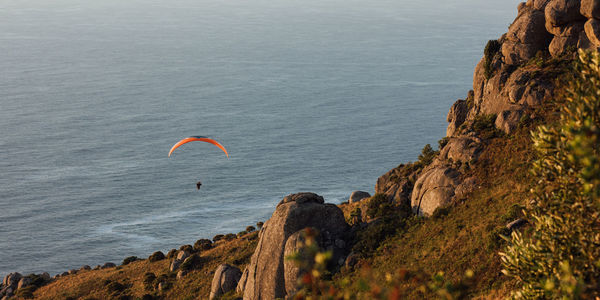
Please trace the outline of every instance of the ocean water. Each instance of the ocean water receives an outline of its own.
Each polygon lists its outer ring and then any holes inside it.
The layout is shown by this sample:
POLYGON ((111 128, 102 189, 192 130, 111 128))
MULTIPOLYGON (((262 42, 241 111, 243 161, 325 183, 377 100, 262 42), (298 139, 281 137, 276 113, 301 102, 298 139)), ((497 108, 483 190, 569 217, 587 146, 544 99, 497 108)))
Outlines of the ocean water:
POLYGON ((143 257, 220 233, 238 232, 268 218, 282 196, 308 190, 324 196, 327 202, 342 203, 354 189, 373 193, 376 178, 402 162, 415 160, 424 144, 435 144, 445 133, 445 116, 451 104, 471 89, 472 73, 487 40, 499 37, 515 17, 517 1, 471 0, 343 0, 248 0, 242 1, 166 0, 2 0, 0 8, 0 277, 12 271, 57 273, 86 264, 117 263, 131 255, 143 257), (230 151, 229 159, 217 147, 204 143, 189 143, 167 158, 170 147, 181 138, 199 134, 216 138, 230 151), (199 179, 204 184, 199 192, 194 185, 199 179))

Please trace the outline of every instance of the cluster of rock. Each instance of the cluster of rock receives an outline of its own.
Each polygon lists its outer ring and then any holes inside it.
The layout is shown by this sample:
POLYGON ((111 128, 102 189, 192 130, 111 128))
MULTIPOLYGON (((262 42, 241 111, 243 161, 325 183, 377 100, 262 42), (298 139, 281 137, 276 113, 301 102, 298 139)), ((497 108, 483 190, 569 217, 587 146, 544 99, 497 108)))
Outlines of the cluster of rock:
POLYGON ((20 273, 16 272, 15 273, 11 273, 5 276, 0 287, 0 299, 5 300, 10 298, 16 294, 18 290, 24 289, 29 287, 34 284, 38 285, 48 283, 51 279, 49 273, 43 273, 38 275, 32 274, 28 276, 22 276, 20 273), (33 282, 35 278, 39 282, 33 282))
POLYGON ((493 126, 507 134, 512 134, 522 120, 536 119, 535 109, 552 97, 555 87, 555 78, 541 71, 543 63, 537 64, 535 59, 559 58, 573 54, 575 49, 600 49, 600 0, 529 0, 518 5, 518 15, 505 34, 500 39, 488 42, 483 57, 475 68, 473 80, 473 90, 469 91, 466 99, 459 99, 451 107, 447 117, 449 123, 446 134, 446 144, 432 163, 422 169, 411 169, 411 165, 403 165, 391 170, 377 180, 376 193, 384 194, 390 199, 400 203, 409 203, 416 214, 429 215, 438 208, 463 198, 478 185, 476 178, 466 178, 461 170, 476 162, 483 146, 482 140, 472 126, 479 119, 490 118, 493 126))
POLYGON ((554 78, 546 78, 542 72, 537 72, 536 67, 526 68, 520 67, 540 55, 544 56, 559 57, 573 53, 575 49, 598 49, 600 45, 600 0, 529 0, 525 3, 521 3, 518 8, 518 15, 505 34, 498 41, 491 41, 485 55, 477 65, 474 72, 473 93, 464 100, 460 100, 455 103, 448 114, 448 121, 451 123, 447 131, 447 137, 456 135, 461 124, 473 120, 477 115, 494 113, 497 117, 495 126, 507 133, 511 133, 528 109, 539 105, 551 97, 554 89, 554 78))

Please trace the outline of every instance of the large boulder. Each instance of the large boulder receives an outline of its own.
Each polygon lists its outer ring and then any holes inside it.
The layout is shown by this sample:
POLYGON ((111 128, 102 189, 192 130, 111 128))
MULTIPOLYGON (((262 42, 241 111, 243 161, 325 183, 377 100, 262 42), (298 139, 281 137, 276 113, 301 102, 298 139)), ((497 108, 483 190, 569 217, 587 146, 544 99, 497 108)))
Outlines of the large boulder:
POLYGON ((558 57, 576 49, 578 45, 580 39, 580 35, 583 30, 584 26, 584 22, 576 22, 567 25, 563 27, 554 27, 558 29, 554 33, 555 35, 551 42, 549 46, 549 53, 554 57, 558 57))
POLYGON ((254 254, 238 285, 238 291, 243 291, 243 298, 248 300, 284 298, 292 294, 296 283, 293 274, 298 274, 299 270, 294 270, 295 266, 286 265, 285 258, 285 253, 297 249, 299 232, 308 227, 314 228, 320 233, 317 241, 320 247, 333 252, 333 262, 337 262, 347 252, 336 245, 336 240, 346 240, 349 232, 349 226, 345 221, 342 211, 335 204, 325 204, 323 197, 312 193, 299 193, 286 196, 277 206, 275 211, 259 233, 259 240, 254 254))
POLYGON ((242 274, 239 268, 226 264, 222 264, 217 267, 215 272, 211 286, 211 289, 209 297, 210 300, 216 299, 228 292, 235 289, 242 274))
POLYGON ((411 197, 411 205, 414 213, 420 215, 428 216, 432 214, 436 208, 449 204, 454 195, 455 188, 459 183, 459 173, 454 169, 449 167, 438 165, 432 165, 425 169, 417 180, 411 197))
POLYGON ((600 19, 600 0, 581 0, 580 11, 581 14, 586 17, 591 19, 592 18, 600 19))
POLYGON ((371 196, 368 192, 360 191, 355 191, 353 192, 352 192, 349 198, 349 203, 354 203, 363 200, 363 199, 371 197, 371 196))
POLYGON ((506 40, 502 45, 502 53, 507 64, 519 64, 528 60, 535 56, 538 51, 542 51, 546 49, 552 37, 550 33, 546 31, 545 24, 546 24, 544 11, 526 7, 522 10, 514 21, 510 26, 506 36, 506 40))
POLYGON ((580 8, 581 0, 551 0, 546 6, 544 11, 545 13, 545 26, 548 32, 555 33, 557 29, 571 23, 575 23, 579 21, 585 21, 585 17, 580 13, 580 8))
POLYGON ((182 263, 189 257, 190 257, 190 253, 186 251, 180 250, 177 255, 173 260, 170 265, 170 266, 169 270, 172 272, 178 270, 182 263))

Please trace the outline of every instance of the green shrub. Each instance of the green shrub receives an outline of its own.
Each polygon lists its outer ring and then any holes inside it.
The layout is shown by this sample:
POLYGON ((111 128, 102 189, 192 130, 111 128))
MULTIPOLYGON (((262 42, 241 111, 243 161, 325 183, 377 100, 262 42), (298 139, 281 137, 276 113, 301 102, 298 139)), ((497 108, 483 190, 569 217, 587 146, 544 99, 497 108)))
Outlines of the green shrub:
POLYGON ((430 144, 426 144, 422 150, 422 152, 418 157, 418 159, 420 163, 423 167, 429 165, 433 160, 438 153, 437 151, 434 151, 430 144))
POLYGON ((523 213, 522 212, 525 207, 519 204, 513 204, 503 216, 503 221, 512 221, 518 218, 523 217, 523 213))
POLYGON ((165 259, 165 255, 160 251, 156 251, 148 258, 150 262, 154 262, 159 261, 165 259))
POLYGON ((492 68, 492 63, 494 56, 498 53, 501 48, 501 43, 497 40, 489 40, 484 49, 484 74, 486 79, 489 79, 493 73, 494 70, 492 68))
POLYGON ((249 232, 245 231, 242 231, 240 232, 235 236, 240 237, 241 237, 247 234, 249 232))
POLYGON ((130 263, 134 262, 138 260, 137 256, 130 256, 128 257, 127 257, 123 260, 122 265, 128 265, 130 263))
POLYGON ((525 215, 532 227, 531 234, 523 234, 518 231, 512 232, 510 242, 501 256, 504 274, 516 279, 520 287, 512 296, 516 298, 575 299, 592 299, 600 293, 600 233, 600 199, 600 95, 598 87, 600 83, 600 55, 597 51, 593 52, 580 51, 578 64, 569 84, 558 124, 550 126, 540 126, 531 136, 539 158, 534 162, 531 172, 538 180, 532 190, 533 203, 529 209, 525 211, 525 215))
POLYGON ((233 240, 237 238, 236 234, 231 233, 227 233, 229 234, 226 234, 223 238, 228 241, 229 241, 233 240))
POLYGON ((472 129, 479 134, 480 138, 487 139, 493 138, 499 136, 499 130, 495 126, 496 114, 485 114, 483 115, 478 115, 473 119, 472 129))
POLYGON ((391 201, 383 194, 376 194, 369 200, 367 207, 367 211, 366 213, 368 217, 375 218, 382 217, 391 213, 393 213, 394 207, 391 201))
POLYGON ((435 209, 431 216, 434 219, 439 219, 449 214, 450 210, 450 207, 446 206, 444 207, 439 207, 435 209))
POLYGON ((256 230, 257 229, 253 226, 247 226, 245 230, 248 232, 252 232, 256 230))
POLYGON ((257 222, 256 224, 258 229, 261 229, 263 227, 264 223, 265 222, 257 222))
POLYGON ((438 150, 440 150, 441 151, 447 144, 449 140, 449 137, 445 137, 441 139, 438 142, 438 150))

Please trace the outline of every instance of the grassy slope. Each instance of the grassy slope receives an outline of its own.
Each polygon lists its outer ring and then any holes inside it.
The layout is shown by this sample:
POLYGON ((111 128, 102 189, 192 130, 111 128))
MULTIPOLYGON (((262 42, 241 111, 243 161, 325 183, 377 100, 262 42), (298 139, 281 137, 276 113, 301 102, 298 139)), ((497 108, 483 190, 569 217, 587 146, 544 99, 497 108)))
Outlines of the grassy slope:
POLYGON ((203 263, 197 269, 190 272, 183 278, 179 280, 172 280, 173 287, 163 292, 145 290, 143 282, 145 272, 151 272, 158 276, 165 274, 171 278, 175 277, 175 273, 169 272, 169 266, 172 259, 167 259, 152 263, 147 260, 136 261, 127 265, 101 270, 82 271, 76 274, 62 277, 48 285, 39 288, 34 294, 37 299, 66 299, 70 297, 74 299, 117 299, 122 296, 130 296, 134 298, 140 298, 145 294, 150 294, 158 296, 163 296, 168 299, 207 299, 214 271, 219 264, 226 263, 237 266, 242 270, 249 261, 257 242, 257 232, 253 232, 235 240, 218 242, 214 248, 201 253, 203 263), (124 284, 127 288, 120 292, 110 292, 107 283, 108 281, 124 284))

